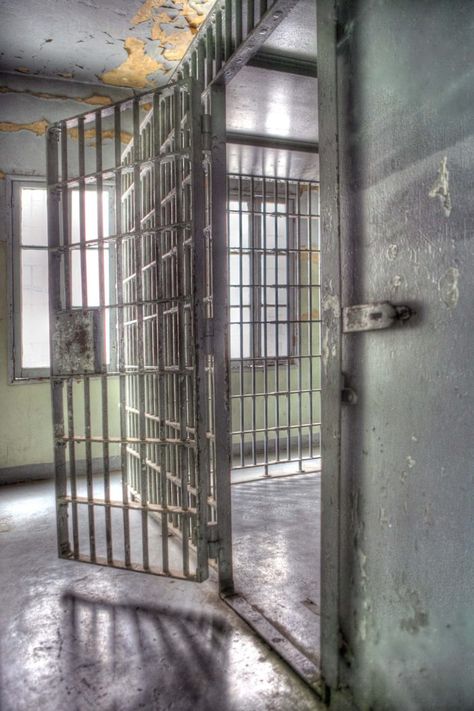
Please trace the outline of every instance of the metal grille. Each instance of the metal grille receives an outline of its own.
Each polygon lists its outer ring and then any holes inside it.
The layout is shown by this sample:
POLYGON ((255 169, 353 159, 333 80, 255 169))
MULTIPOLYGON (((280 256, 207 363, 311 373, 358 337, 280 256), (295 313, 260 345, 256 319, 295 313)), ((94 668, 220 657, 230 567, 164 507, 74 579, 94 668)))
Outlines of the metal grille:
POLYGON ((199 346, 205 332, 203 302, 206 289, 204 274, 203 232, 204 224, 202 152, 200 141, 200 92, 194 83, 184 81, 155 93, 60 123, 48 135, 48 164, 53 397, 60 555, 90 562, 200 580, 208 576, 207 544, 209 469, 205 464, 208 441, 206 430, 207 393, 201 373, 205 372, 205 355, 199 346))
POLYGON ((320 322, 319 269, 320 242, 319 227, 319 183, 230 174, 228 181, 228 214, 232 430, 233 469, 254 468, 264 474, 297 472, 314 469, 319 458, 320 424, 320 322))

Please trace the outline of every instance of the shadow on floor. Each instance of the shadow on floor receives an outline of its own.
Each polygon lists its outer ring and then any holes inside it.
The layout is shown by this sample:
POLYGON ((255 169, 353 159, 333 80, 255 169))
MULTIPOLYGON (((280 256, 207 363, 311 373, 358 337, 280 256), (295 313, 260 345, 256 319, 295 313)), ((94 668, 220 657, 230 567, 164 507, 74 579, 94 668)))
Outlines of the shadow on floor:
POLYGON ((174 710, 189 709, 207 711, 214 708, 224 711, 231 708, 226 676, 230 630, 225 621, 214 615, 167 607, 145 607, 139 604, 120 604, 67 592, 63 595, 65 660, 67 668, 63 671, 68 681, 64 708, 81 710, 91 708, 122 711, 143 708, 147 709, 174 710))

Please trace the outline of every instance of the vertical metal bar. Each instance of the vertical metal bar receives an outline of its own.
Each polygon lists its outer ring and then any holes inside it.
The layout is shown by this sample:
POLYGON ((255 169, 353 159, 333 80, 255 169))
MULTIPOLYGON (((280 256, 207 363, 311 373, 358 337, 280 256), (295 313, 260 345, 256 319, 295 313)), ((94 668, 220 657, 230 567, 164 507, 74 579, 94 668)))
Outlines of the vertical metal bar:
MULTIPOLYGON (((70 192, 67 187, 68 173, 68 138, 66 122, 62 122, 60 131, 61 139, 61 175, 63 184, 62 199, 62 229, 64 249, 63 263, 64 283, 64 301, 66 310, 70 310, 72 305, 71 258, 69 212, 70 192)), ((72 503, 72 515, 73 555, 77 558, 80 552, 79 543, 78 518, 78 507, 76 502, 77 494, 77 484, 74 433, 74 411, 73 388, 73 379, 68 377, 66 385, 67 411, 69 444, 68 442, 69 465, 69 475, 72 503)))
POLYGON ((54 346, 57 313, 61 310, 61 257, 59 249, 60 245, 59 201, 58 182, 58 129, 54 127, 47 132, 47 175, 48 197, 49 271, 49 295, 51 367, 51 386, 54 446, 55 483, 58 553, 59 557, 67 557, 70 553, 70 547, 68 527, 68 506, 63 500, 67 493, 67 478, 64 436, 63 389, 63 380, 54 378, 57 368, 54 346))
POLYGON ((209 475, 205 465, 207 457, 206 452, 209 445, 207 438, 207 383, 206 324, 204 302, 206 294, 205 280, 201 276, 205 274, 206 263, 205 244, 203 237, 205 225, 205 206, 202 197, 205 193, 201 132, 201 86, 197 83, 193 83, 191 90, 192 149, 191 153, 192 173, 192 237, 193 249, 192 256, 193 290, 194 348, 196 436, 196 465, 199 483, 197 502, 198 513, 197 542, 197 580, 204 580, 208 575, 208 559, 207 542, 209 475))
POLYGON ((254 0, 247 0, 246 4, 247 6, 247 20, 246 35, 250 34, 254 27, 254 13, 255 11, 254 0))
MULTIPOLYGON (((296 325, 288 322, 287 333, 287 349, 286 372, 287 392, 286 396, 287 410, 287 453, 289 461, 292 457, 291 442, 291 420, 290 416, 291 412, 291 399, 290 395, 291 387, 291 370, 290 363, 294 355, 291 340, 291 334, 296 325)), ((296 246, 293 233, 290 226, 290 218, 289 220, 290 211, 289 181, 285 180, 286 225, 287 249, 294 249, 296 246)), ((295 308, 291 308, 290 297, 293 290, 288 286, 287 291, 287 306, 289 318, 298 319, 300 312, 295 308)), ((290 251, 287 252, 286 276, 287 284, 289 286, 292 272, 290 268, 290 251)), ((299 250, 296 257, 299 258, 299 250)))
POLYGON ((230 360, 228 331, 229 327, 228 286, 228 246, 225 211, 226 199, 226 121, 225 88, 221 86, 213 86, 211 90, 211 114, 212 128, 211 151, 211 207, 213 299, 214 337, 214 380, 215 408, 215 453, 217 516, 219 536, 219 584, 221 592, 228 594, 233 592, 231 507, 231 446, 230 393, 230 360))
POLYGON ((135 279, 136 315, 136 343, 137 357, 136 364, 138 372, 138 426, 140 443, 139 448, 139 469, 140 495, 142 507, 141 519, 142 541, 142 557, 145 570, 149 568, 148 521, 148 489, 146 455, 146 408, 144 365, 143 272, 143 238, 141 230, 141 207, 142 191, 140 137, 140 106, 139 99, 135 98, 133 102, 133 154, 134 168, 133 172, 134 228, 135 279))
MULTIPOLYGON (((157 362, 158 375, 159 433, 160 440, 164 440, 166 436, 165 377, 163 373, 164 365, 164 318, 163 314, 165 307, 162 302, 164 295, 163 282, 164 278, 162 256, 165 236, 162 230, 156 232, 157 248, 156 258, 157 262, 157 293, 159 302, 157 307, 158 327, 157 362)), ((163 138, 163 119, 161 115, 159 94, 155 93, 153 99, 154 141, 154 155, 156 156, 154 189, 156 229, 163 227, 161 202, 162 198, 162 172, 164 168, 161 163, 161 149, 163 138)), ((160 463, 160 503, 165 509, 167 504, 166 450, 163 445, 159 451, 160 463)), ((162 557, 163 572, 168 574, 169 568, 168 541, 168 515, 164 512, 161 516, 162 557)))
MULTIPOLYGON (((186 236, 186 228, 176 228, 177 246, 177 285, 178 307, 178 331, 175 335, 177 339, 179 378, 179 396, 178 400, 179 422, 179 437, 183 444, 187 438, 187 377, 185 373, 187 361, 186 352, 185 309, 184 301, 190 286, 184 283, 187 273, 185 265, 185 247, 184 243, 186 236)), ((178 155, 175 159, 175 185, 176 189, 175 218, 176 223, 183 223, 188 216, 183 214, 183 180, 186 176, 183 173, 182 157, 178 155)), ((183 510, 188 511, 188 455, 182 444, 178 449, 178 474, 180 482, 181 496, 181 506, 183 510)), ((173 109, 175 150, 179 152, 181 145, 181 88, 175 87, 173 94, 173 109)), ((183 567, 184 576, 189 576, 189 520, 187 516, 181 516, 181 523, 183 567)))
MULTIPOLYGON (((95 116, 96 146, 96 168, 97 180, 96 184, 97 216, 98 259, 99 273, 99 300, 100 314, 103 326, 104 340, 102 354, 105 369, 106 367, 105 339, 107 336, 105 307, 106 303, 105 288, 105 270, 104 247, 103 185, 102 166, 102 116, 99 109, 95 116)), ((108 400, 108 384, 107 375, 104 371, 101 375, 102 435, 103 440, 102 449, 103 458, 104 498, 106 502, 110 503, 110 464, 109 443, 108 400)), ((109 506, 104 506, 106 540, 107 562, 112 565, 113 560, 112 537, 111 510, 109 506)))
POLYGON ((243 4, 242 0, 234 0, 234 8, 235 34, 235 41, 234 45, 237 49, 242 42, 243 36, 243 25, 242 20, 243 4))
MULTIPOLYGON (((84 125, 84 117, 78 117, 78 154, 79 176, 79 221, 80 255, 81 293, 82 310, 88 309, 88 279, 87 256, 86 213, 85 162, 84 125)), ((83 381, 84 403, 84 424, 86 463, 89 538, 90 558, 95 563, 96 555, 95 533, 93 476, 92 463, 90 380, 88 376, 84 376, 83 381)))
POLYGON ((232 23, 232 0, 225 0, 224 15, 224 55, 225 61, 232 55, 234 46, 233 42, 232 23))
POLYGON ((115 229, 117 237, 116 248, 116 275, 117 307, 117 333, 120 411, 120 437, 122 501, 124 507, 122 511, 123 519, 124 551, 124 562, 127 567, 131 566, 130 545, 130 526, 128 505, 128 492, 127 485, 128 473, 127 446, 125 441, 127 436, 126 391, 124 328, 123 287, 123 268, 124 258, 122 226, 122 183, 123 179, 121 168, 122 163, 120 138, 121 134, 121 107, 117 105, 114 111, 114 139, 115 161, 115 229))
POLYGON ((215 22, 214 52, 215 66, 215 74, 219 72, 222 66, 223 58, 223 50, 224 52, 223 39, 222 13, 219 9, 216 13, 215 22))
POLYGON ((266 222, 267 210, 267 183, 265 177, 262 180, 262 209, 263 213, 262 218, 263 226, 262 253, 263 269, 259 269, 259 278, 263 270, 263 281, 259 279, 259 285, 262 281, 263 300, 260 309, 260 319, 263 308, 263 321, 264 343, 263 347, 264 389, 263 441, 264 461, 265 475, 268 476, 268 382, 268 303, 267 298, 268 294, 267 267, 267 257, 268 251, 266 222))
POLYGON ((322 430, 321 434, 322 452, 321 577, 321 649, 322 671, 326 684, 336 689, 339 682, 340 637, 339 616, 340 594, 340 536, 341 456, 341 391, 342 387, 341 362, 342 337, 340 320, 341 306, 341 271, 339 165, 338 159, 339 143, 338 105, 337 100, 338 79, 336 55, 337 49, 337 13, 335 0, 318 0, 317 40, 318 44, 318 81, 321 201, 321 266, 322 270, 321 289, 322 384, 322 430))

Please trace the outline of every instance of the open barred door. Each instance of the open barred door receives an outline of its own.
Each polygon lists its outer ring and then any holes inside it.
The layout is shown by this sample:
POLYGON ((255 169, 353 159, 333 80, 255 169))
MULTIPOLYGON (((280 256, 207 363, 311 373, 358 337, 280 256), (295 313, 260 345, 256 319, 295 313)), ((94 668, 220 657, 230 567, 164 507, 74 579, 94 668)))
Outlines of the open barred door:
MULTIPOLYGON (((225 224, 225 193, 212 197, 213 140, 203 145, 202 129, 212 123, 203 119, 200 85, 187 79, 154 92, 53 125, 48 134, 48 195, 52 396, 55 449, 58 545, 60 556, 96 564, 201 581, 209 576, 209 557, 218 559, 223 578, 231 581, 229 460, 227 392, 219 393, 220 417, 215 418, 213 322, 221 320, 218 378, 226 389, 225 298, 219 300, 220 316, 213 311, 213 287, 216 262, 212 244, 212 216, 222 213, 221 224, 225 224), (221 431, 217 468, 214 424, 218 418, 221 431), (219 530, 218 488, 227 519, 219 530)), ((221 295, 226 293, 224 258, 217 281, 221 295)), ((215 89, 223 133, 225 119, 221 94, 215 89)), ((225 177, 225 140, 218 145, 225 177)), ((225 249, 224 234, 219 249, 225 249)))

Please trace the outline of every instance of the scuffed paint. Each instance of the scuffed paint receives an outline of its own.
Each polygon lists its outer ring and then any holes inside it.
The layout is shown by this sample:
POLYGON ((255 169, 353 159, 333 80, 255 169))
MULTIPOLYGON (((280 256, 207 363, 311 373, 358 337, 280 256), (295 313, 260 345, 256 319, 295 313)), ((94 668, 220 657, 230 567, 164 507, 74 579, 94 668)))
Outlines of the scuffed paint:
POLYGON ((35 135, 40 136, 45 135, 46 132, 50 124, 44 119, 33 122, 29 123, 0 122, 0 131, 3 132, 10 132, 10 133, 22 131, 29 131, 34 133, 35 135))
POLYGON ((128 55, 126 60, 116 68, 103 73, 99 78, 106 84, 118 86, 128 86, 133 88, 142 89, 153 85, 148 79, 148 76, 163 68, 162 64, 145 53, 145 42, 135 37, 128 37, 124 42, 124 47, 128 55))
POLYGON ((113 100, 107 96, 99 94, 95 94, 85 97, 73 96, 61 94, 55 94, 44 92, 38 92, 26 89, 16 89, 6 86, 0 86, 0 94, 24 94, 32 96, 36 98, 48 100, 65 100, 78 102, 94 106, 108 106, 112 104, 113 100))
POLYGON ((441 299, 450 310, 457 306, 459 298, 459 290, 458 286, 459 276, 459 270, 455 267, 450 267, 445 273, 438 282, 438 288, 441 299))
MULTIPOLYGON (((106 129, 101 131, 102 140, 114 140, 116 134, 114 129, 106 129)), ((95 141, 97 134, 95 129, 86 129, 84 132, 84 139, 87 141, 95 141)), ((133 137, 132 134, 126 131, 120 131, 120 139, 121 143, 127 144, 131 142, 133 137)), ((79 130, 77 127, 68 128, 68 133, 73 140, 78 140, 79 136, 79 130)))
POLYGON ((449 186, 449 172, 447 168, 447 155, 441 161, 437 178, 432 188, 429 193, 429 198, 439 198, 446 218, 450 216, 452 209, 452 204, 449 186))

